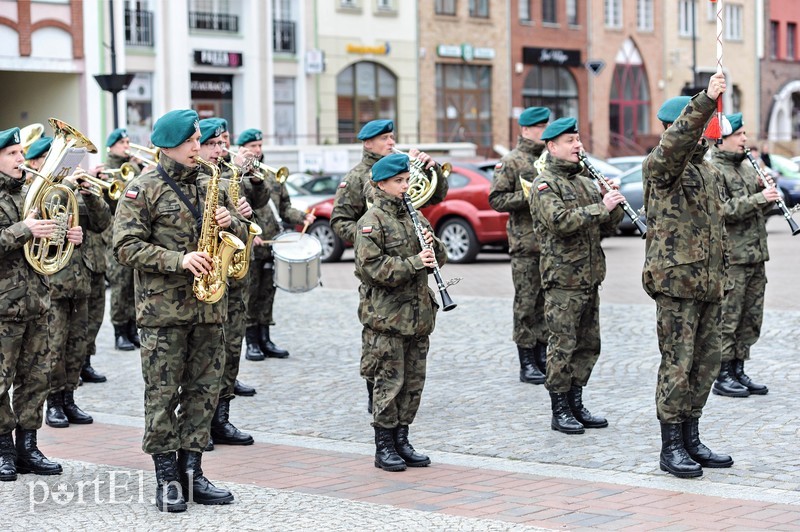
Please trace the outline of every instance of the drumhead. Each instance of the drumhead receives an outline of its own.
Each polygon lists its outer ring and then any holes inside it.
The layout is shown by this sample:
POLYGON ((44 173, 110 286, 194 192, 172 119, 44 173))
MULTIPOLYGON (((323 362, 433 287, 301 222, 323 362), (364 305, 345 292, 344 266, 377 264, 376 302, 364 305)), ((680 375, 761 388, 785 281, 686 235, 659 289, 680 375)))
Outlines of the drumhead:
POLYGON ((313 236, 306 233, 302 234, 298 232, 288 232, 282 234, 275 238, 277 242, 272 245, 273 256, 291 262, 304 261, 320 255, 322 251, 320 242, 313 236))

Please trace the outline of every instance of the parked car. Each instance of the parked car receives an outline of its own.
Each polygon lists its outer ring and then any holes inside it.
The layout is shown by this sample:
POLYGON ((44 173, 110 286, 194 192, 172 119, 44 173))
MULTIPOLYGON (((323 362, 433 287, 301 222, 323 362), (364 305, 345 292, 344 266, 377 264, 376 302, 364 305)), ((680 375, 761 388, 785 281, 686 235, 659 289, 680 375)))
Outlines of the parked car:
POLYGON ((770 162, 772 170, 778 173, 778 177, 776 181, 776 185, 783 194, 785 205, 790 208, 800 203, 800 167, 796 163, 789 159, 780 155, 770 154, 770 162))
POLYGON ((640 166, 646 157, 647 156, 642 155, 638 156, 629 156, 608 158, 606 162, 615 167, 619 169, 620 172, 625 172, 630 169, 636 166, 640 166))
POLYGON ((343 178, 345 174, 319 174, 295 173, 289 175, 287 181, 292 184, 304 190, 306 193, 314 195, 334 195, 339 184, 343 178))
MULTIPOLYGON (((619 191, 625 197, 627 202, 633 210, 639 214, 639 219, 646 224, 646 216, 643 212, 642 208, 644 204, 643 195, 642 168, 640 164, 623 173, 619 178, 619 191)), ((625 215, 616 228, 620 234, 627 235, 639 235, 638 229, 629 216, 625 215)))

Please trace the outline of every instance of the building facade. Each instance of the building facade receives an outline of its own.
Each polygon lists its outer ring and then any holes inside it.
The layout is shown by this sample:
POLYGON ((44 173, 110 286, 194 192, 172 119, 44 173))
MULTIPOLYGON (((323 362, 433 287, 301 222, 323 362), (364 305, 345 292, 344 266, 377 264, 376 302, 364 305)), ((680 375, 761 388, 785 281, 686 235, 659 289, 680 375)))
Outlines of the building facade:
POLYGON ((800 147, 797 141, 800 136, 800 50, 798 50, 798 26, 800 22, 800 3, 789 0, 765 0, 763 24, 764 32, 764 46, 760 72, 762 96, 761 105, 761 137, 775 143, 774 147, 788 154, 796 155, 800 147))

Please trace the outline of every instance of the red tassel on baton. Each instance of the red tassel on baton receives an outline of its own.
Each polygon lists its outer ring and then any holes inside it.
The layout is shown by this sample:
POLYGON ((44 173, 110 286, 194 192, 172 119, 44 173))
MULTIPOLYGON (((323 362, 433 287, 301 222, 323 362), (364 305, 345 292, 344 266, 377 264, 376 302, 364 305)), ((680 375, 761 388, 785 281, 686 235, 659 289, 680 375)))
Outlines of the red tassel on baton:
MULTIPOLYGON (((716 104, 717 110, 715 115, 709 122, 704 133, 705 137, 714 140, 716 144, 721 144, 723 135, 729 135, 732 131, 731 125, 723 113, 723 107, 722 94, 717 99, 716 104)), ((717 73, 722 73, 722 55, 723 29, 724 27, 722 17, 722 0, 710 0, 712 3, 717 5, 716 17, 717 35, 717 44, 716 48, 717 62, 717 73)))

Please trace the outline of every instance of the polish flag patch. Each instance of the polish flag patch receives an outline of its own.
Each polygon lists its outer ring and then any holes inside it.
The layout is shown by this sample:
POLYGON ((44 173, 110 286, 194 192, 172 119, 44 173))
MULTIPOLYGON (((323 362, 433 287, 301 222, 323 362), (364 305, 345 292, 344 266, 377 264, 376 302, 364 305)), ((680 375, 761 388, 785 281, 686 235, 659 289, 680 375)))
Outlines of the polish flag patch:
POLYGON ((540 192, 541 192, 549 188, 549 186, 546 182, 542 182, 537 186, 537 190, 540 192))
POLYGON ((503 163, 502 162, 498 162, 495 166, 495 171, 498 171, 502 169, 503 165, 503 163))
POLYGON ((130 199, 134 199, 138 198, 139 190, 135 188, 133 188, 128 190, 125 193, 125 197, 129 198, 130 199))
POLYGON ((372 226, 363 226, 361 230, 362 234, 369 234, 371 233, 373 229, 372 226))
POLYGON ((344 181, 343 181, 339 183, 338 188, 345 188, 347 185, 348 184, 344 181))

